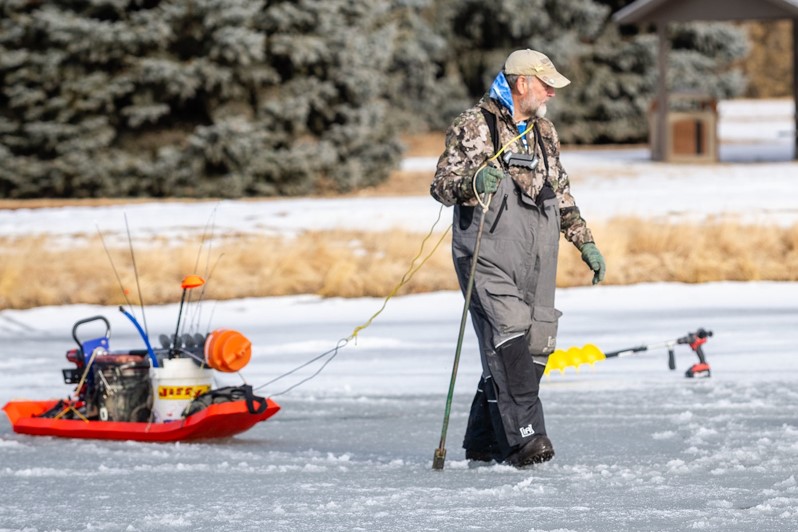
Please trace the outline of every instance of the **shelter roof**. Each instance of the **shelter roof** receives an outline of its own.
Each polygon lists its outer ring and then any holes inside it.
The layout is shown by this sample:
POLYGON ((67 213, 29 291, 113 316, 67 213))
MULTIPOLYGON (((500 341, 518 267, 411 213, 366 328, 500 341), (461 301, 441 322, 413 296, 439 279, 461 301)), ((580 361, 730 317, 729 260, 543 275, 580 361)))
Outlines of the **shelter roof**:
POLYGON ((683 22, 694 21, 705 21, 775 19, 798 18, 798 0, 638 0, 617 11, 612 18, 618 23, 623 24, 679 21, 683 22))

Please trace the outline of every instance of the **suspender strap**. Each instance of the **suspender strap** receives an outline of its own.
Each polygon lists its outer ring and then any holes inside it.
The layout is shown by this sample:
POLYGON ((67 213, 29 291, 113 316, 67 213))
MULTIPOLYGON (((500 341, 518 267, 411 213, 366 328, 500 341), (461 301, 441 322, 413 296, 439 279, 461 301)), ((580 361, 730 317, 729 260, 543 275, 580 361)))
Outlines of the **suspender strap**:
POLYGON ((497 127, 497 119, 496 115, 484 108, 480 108, 485 119, 487 125, 490 132, 491 138, 494 148, 494 154, 498 152, 500 148, 500 142, 499 135, 497 127))
MULTIPOLYGON (((496 115, 484 108, 480 108, 489 130, 494 149, 494 154, 500 150, 500 142, 496 115)), ((533 126, 533 133, 535 141, 540 149, 544 165, 546 169, 546 176, 549 172, 549 164, 547 154, 543 142, 542 135, 540 131, 538 122, 536 120, 533 126)), ((556 197, 552 187, 548 180, 545 178, 543 186, 537 197, 537 202, 540 204, 547 199, 556 197)))
MULTIPOLYGON (((536 120, 533 127, 534 136, 539 147, 540 148, 543 160, 546 170, 547 176, 549 172, 549 164, 541 133, 540 134, 539 124, 536 120)), ((548 183, 548 181, 545 182, 548 183)))

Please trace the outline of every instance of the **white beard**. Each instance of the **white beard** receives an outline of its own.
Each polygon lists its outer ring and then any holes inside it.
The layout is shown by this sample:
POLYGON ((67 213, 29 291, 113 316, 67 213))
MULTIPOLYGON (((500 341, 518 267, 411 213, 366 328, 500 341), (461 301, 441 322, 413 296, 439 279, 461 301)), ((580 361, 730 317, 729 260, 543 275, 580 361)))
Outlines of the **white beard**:
POLYGON ((546 114, 547 110, 547 105, 545 104, 541 104, 537 109, 534 115, 538 118, 544 118, 546 114))

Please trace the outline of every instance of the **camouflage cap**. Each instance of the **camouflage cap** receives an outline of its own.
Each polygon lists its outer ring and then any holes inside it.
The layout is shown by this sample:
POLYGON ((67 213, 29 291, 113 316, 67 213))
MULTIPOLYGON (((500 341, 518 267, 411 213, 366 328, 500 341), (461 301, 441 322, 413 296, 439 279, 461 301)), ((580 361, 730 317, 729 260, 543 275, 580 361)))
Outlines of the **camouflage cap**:
POLYGON ((529 49, 513 51, 505 61, 504 70, 505 74, 524 75, 535 75, 546 84, 555 88, 563 88, 571 82, 556 70, 551 60, 545 54, 529 49))

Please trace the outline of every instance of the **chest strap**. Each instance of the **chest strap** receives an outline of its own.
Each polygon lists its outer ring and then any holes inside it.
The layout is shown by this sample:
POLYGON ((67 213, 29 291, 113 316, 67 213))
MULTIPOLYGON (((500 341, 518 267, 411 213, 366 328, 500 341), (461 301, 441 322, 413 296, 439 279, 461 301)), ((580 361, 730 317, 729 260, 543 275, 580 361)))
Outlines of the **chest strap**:
MULTIPOLYGON (((546 171, 546 177, 536 200, 537 204, 542 204, 546 200, 556 197, 552 187, 547 177, 550 169, 547 155, 539 127, 539 123, 536 120, 533 126, 533 134, 535 142, 540 149, 546 171)), ((494 149, 494 154, 500 150, 500 140, 497 125, 497 118, 495 114, 482 107, 481 110, 489 130, 494 149)))

